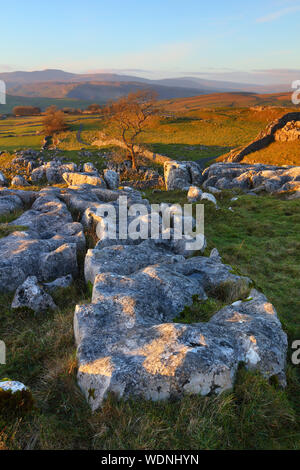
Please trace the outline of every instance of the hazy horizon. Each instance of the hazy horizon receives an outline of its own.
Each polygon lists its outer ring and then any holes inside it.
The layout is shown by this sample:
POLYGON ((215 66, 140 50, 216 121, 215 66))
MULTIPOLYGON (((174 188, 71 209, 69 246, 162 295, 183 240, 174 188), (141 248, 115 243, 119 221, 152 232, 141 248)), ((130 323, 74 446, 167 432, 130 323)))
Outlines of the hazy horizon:
POLYGON ((189 0, 183 4, 178 0, 153 1, 149 4, 132 0, 127 2, 115 1, 113 10, 105 1, 86 0, 83 6, 79 0, 73 0, 72 5, 53 0, 50 5, 33 0, 29 0, 25 3, 19 0, 2 6, 2 18, 14 18, 13 36, 9 20, 2 23, 3 37, 10 37, 10 46, 1 48, 0 72, 58 69, 78 73, 97 71, 136 75, 151 79, 187 76, 252 84, 285 84, 300 78, 300 63, 297 48, 299 36, 300 0, 269 0, 262 3, 257 0, 241 2, 234 0, 226 2, 217 1, 209 4, 203 1, 189 0))

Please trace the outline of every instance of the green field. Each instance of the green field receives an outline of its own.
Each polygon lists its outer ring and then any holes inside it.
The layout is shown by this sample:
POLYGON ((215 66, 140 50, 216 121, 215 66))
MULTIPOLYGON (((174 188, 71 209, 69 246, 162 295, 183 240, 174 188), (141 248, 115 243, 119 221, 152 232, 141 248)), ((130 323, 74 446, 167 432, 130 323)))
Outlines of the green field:
POLYGON ((85 109, 92 102, 87 100, 81 100, 69 98, 58 98, 36 97, 30 97, 18 96, 6 95, 6 104, 0 104, 0 113, 3 114, 12 113, 13 108, 16 106, 35 106, 40 107, 43 112, 47 107, 53 105, 57 106, 60 109, 67 107, 79 109, 85 109))
MULTIPOLYGON (((7 366, 0 366, 0 378, 9 377, 22 381, 31 388, 35 399, 35 408, 26 417, 8 413, 0 415, 0 449, 283 449, 300 449, 300 368, 290 363, 292 341, 300 338, 300 200, 286 200, 273 196, 256 197, 229 191, 217 195, 219 211, 210 202, 205 203, 205 234, 208 240, 207 255, 213 247, 217 247, 224 261, 241 274, 249 276, 274 305, 289 339, 287 372, 288 386, 282 391, 274 381, 270 383, 258 374, 246 371, 241 367, 233 390, 216 397, 187 396, 181 400, 155 403, 144 400, 117 401, 113 396, 108 397, 100 411, 92 414, 76 383, 76 354, 73 332, 73 319, 75 304, 90 302, 90 293, 81 276, 71 288, 56 295, 54 300, 59 307, 57 311, 41 316, 24 311, 17 313, 9 308, 11 295, 0 295, 0 337, 5 338, 8 354, 7 366), (238 195, 237 201, 231 201, 232 195, 238 195)), ((288 111, 282 108, 271 108, 257 112, 248 108, 210 108, 184 109, 176 102, 177 108, 140 138, 140 143, 155 151, 177 159, 192 160, 218 156, 233 148, 247 144, 272 120, 288 111)), ((59 146, 68 160, 78 162, 83 158, 77 153, 82 147, 93 152, 86 160, 95 162, 100 169, 104 160, 97 154, 108 149, 96 149, 90 145, 103 127, 103 121, 97 117, 67 116, 69 130, 59 134, 59 146), (87 144, 78 143, 78 132, 81 128, 80 138, 87 144)), ((27 147, 40 148, 43 136, 35 134, 41 131, 41 117, 26 117, 0 121, 0 150, 12 151, 27 147)), ((219 305, 213 304, 205 311, 196 301, 192 308, 183 312, 180 317, 184 321, 205 321, 219 305)), ((179 191, 153 193, 149 190, 145 196, 152 202, 172 202, 187 203, 186 194, 179 191)), ((267 157, 276 164, 285 162, 287 153, 296 154, 297 147, 291 145, 288 153, 281 146, 275 150, 270 146, 267 157)), ((2 237, 9 233, 6 220, 1 220, 2 237)), ((2 156, 3 165, 9 166, 13 155, 2 156)))
MULTIPOLYGON (((156 152, 175 159, 190 160, 212 157, 216 158, 234 148, 245 145, 255 138, 259 132, 263 130, 269 122, 288 112, 288 108, 268 108, 259 112, 249 108, 200 108, 186 111, 183 106, 169 116, 161 119, 153 128, 140 135, 139 143, 156 152)), ((16 149, 29 147, 39 149, 44 136, 36 134, 42 132, 41 117, 24 117, 22 118, 12 118, 0 121, 0 150, 12 151, 16 149)), ((78 150, 84 147, 91 148, 92 142, 96 140, 100 131, 105 127, 102 118, 78 115, 66 117, 69 130, 58 134, 59 143, 57 147, 66 150, 78 150), (80 136, 82 142, 78 141, 78 129, 82 129, 80 136)), ((167 113, 169 104, 165 102, 166 111, 167 113)))

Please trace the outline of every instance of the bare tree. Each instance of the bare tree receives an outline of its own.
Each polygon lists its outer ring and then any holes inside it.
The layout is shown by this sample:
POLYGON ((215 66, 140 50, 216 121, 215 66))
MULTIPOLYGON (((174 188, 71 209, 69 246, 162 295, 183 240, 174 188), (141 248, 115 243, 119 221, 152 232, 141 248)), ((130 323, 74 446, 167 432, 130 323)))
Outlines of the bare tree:
POLYGON ((65 116, 63 111, 59 110, 58 110, 56 106, 51 106, 46 109, 45 114, 43 118, 43 125, 46 135, 52 135, 57 132, 62 131, 67 129, 66 121, 65 116))
POLYGON ((131 158, 132 164, 132 168, 136 170, 136 145, 137 137, 154 123, 154 116, 159 113, 159 108, 157 102, 157 94, 149 90, 142 90, 130 93, 127 97, 121 97, 118 101, 109 103, 104 109, 104 115, 106 122, 106 126, 105 131, 112 133, 116 137, 121 139, 125 146, 131 158))

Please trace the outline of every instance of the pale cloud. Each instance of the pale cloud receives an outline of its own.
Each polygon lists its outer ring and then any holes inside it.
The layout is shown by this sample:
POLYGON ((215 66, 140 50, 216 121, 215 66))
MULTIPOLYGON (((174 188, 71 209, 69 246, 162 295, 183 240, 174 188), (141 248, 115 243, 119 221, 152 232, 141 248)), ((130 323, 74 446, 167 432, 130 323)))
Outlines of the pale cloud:
POLYGON ((267 15, 256 19, 257 24, 258 23, 265 23, 274 21, 282 17, 295 12, 300 11, 300 5, 296 5, 289 7, 278 10, 267 15))

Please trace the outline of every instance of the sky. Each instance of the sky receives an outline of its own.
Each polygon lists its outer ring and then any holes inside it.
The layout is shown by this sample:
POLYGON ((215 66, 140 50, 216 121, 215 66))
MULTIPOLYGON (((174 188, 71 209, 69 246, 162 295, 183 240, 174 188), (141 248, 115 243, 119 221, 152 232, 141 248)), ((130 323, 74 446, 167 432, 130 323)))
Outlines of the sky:
POLYGON ((12 0, 8 2, 1 0, 1 11, 0 71, 29 70, 41 70, 47 68, 54 68, 81 73, 93 71, 112 71, 145 76, 152 78, 172 76, 194 76, 252 83, 281 83, 300 78, 300 55, 299 51, 300 37, 300 0, 216 0, 212 1, 190 0, 55 0, 48 1, 26 0, 12 0))

